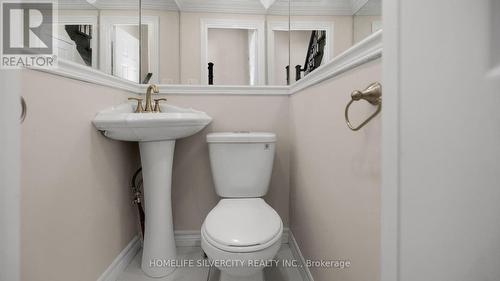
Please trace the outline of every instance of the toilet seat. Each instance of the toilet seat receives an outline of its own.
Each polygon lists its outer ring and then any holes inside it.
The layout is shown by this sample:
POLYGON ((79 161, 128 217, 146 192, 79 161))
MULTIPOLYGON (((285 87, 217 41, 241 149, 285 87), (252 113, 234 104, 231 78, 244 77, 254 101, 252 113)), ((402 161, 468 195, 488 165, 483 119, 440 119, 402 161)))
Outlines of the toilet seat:
POLYGON ((202 237, 213 246, 219 249, 230 252, 249 252, 262 250, 272 245, 281 238, 283 227, 281 219, 274 209, 269 206, 262 198, 243 198, 239 199, 221 199, 215 208, 208 214, 202 227, 202 237))

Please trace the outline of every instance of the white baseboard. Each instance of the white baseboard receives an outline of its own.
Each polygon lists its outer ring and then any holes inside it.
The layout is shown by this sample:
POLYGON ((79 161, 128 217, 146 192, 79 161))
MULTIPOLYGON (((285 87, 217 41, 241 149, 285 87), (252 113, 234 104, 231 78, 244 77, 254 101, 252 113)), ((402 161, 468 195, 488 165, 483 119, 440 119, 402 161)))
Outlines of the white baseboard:
POLYGON ((128 244, 119 254, 114 260, 111 264, 101 276, 96 281, 116 281, 119 275, 124 271, 127 266, 134 258, 141 247, 141 244, 139 239, 136 235, 128 244))
POLYGON ((302 277, 302 280, 307 281, 314 281, 314 279, 309 269, 305 264, 305 259, 301 252, 300 248, 296 240, 291 231, 288 231, 289 237, 289 245, 293 255, 295 259, 297 259, 300 263, 299 271, 302 277))
POLYGON ((290 231, 288 227, 286 227, 283 229, 282 240, 282 244, 288 244, 289 242, 290 231))
MULTIPOLYGON (((119 275, 124 271, 127 266, 133 259, 141 248, 141 244, 139 239, 136 235, 119 254, 106 270, 96 281, 116 281, 119 275)), ((199 231, 175 231, 175 242, 177 247, 193 247, 201 245, 201 236, 199 231)), ((295 240, 292 233, 290 232, 289 228, 284 228, 282 238, 282 244, 289 244, 295 259, 297 259, 304 266, 305 261, 295 240)), ((314 281, 308 269, 302 266, 301 273, 305 281, 314 281)))
POLYGON ((177 247, 190 247, 201 246, 201 236, 200 231, 184 230, 180 230, 182 231, 175 231, 174 234, 175 243, 177 247))
MULTIPOLYGON (((139 236, 135 236, 128 244, 118 255, 106 270, 96 281, 116 281, 119 275, 124 271, 127 266, 134 258, 141 247, 141 243, 138 237, 139 236)), ((201 245, 201 237, 199 231, 175 231, 175 240, 176 246, 181 247, 193 247, 201 245)))

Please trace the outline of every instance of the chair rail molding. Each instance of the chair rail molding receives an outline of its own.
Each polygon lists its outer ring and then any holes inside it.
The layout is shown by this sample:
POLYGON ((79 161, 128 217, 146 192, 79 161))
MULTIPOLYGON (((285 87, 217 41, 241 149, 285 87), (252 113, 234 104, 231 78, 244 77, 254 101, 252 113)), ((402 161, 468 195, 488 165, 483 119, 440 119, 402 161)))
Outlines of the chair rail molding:
POLYGON ((109 87, 134 93, 140 93, 140 84, 107 74, 99 70, 83 65, 65 60, 61 59, 58 59, 58 66, 55 68, 49 68, 45 69, 37 68, 31 68, 34 70, 45 72, 85 82, 109 87))
MULTIPOLYGON (((289 86, 242 86, 220 85, 221 86, 213 85, 212 86, 206 85, 159 85, 160 94, 191 95, 265 95, 271 96, 276 95, 289 95, 289 86)), ((140 92, 145 92, 147 88, 147 85, 141 85, 142 91, 140 92)))

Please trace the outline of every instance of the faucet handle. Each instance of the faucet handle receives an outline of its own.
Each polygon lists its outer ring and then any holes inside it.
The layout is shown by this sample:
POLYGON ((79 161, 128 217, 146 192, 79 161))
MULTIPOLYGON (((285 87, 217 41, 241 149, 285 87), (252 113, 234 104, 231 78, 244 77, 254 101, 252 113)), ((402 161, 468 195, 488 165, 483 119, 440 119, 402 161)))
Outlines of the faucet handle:
POLYGON ((130 97, 132 98, 128 98, 128 100, 136 100, 137 102, 137 106, 135 110, 135 113, 141 113, 145 110, 143 110, 142 101, 144 99, 140 98, 134 98, 130 97))
POLYGON ((158 99, 154 99, 155 102, 154 109, 153 111, 157 113, 161 112, 160 105, 160 101, 165 101, 168 99, 164 98, 160 98, 158 99))

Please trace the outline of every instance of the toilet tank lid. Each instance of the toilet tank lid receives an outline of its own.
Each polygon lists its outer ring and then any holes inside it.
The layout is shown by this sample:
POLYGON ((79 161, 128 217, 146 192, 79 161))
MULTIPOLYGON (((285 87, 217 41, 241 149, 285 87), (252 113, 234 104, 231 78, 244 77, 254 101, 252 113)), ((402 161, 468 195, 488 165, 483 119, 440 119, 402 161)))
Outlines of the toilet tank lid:
POLYGON ((225 132, 211 133, 207 135, 207 142, 210 143, 270 143, 276 141, 276 136, 274 133, 264 132, 251 132, 245 131, 247 132, 225 132))

